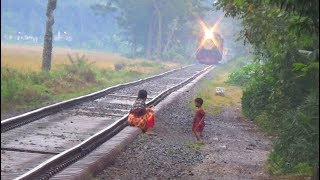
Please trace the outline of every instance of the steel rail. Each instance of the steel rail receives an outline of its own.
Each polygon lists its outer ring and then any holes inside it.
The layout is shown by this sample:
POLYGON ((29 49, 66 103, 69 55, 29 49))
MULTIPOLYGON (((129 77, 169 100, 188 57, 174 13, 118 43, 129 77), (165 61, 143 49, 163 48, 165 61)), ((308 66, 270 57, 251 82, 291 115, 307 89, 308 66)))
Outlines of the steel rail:
POLYGON ((74 98, 60 102, 47 106, 16 116, 1 121, 1 133, 3 133, 7 131, 21 126, 39 119, 49 115, 53 114, 62 110, 81 103, 92 100, 97 99, 106 95, 107 94, 129 86, 140 84, 146 81, 153 80, 151 79, 159 78, 185 68, 192 66, 193 65, 189 65, 187 66, 175 69, 156 75, 147 78, 141 79, 131 82, 120 84, 86 95, 74 98))
MULTIPOLYGON (((104 129, 98 132, 81 143, 59 154, 54 156, 22 175, 16 178, 15 180, 19 180, 23 179, 27 180, 32 179, 46 180, 73 163, 77 161, 88 154, 96 148, 111 138, 118 133, 128 125, 127 120, 128 114, 116 121, 112 124, 104 129)), ((199 72, 181 83, 164 91, 154 98, 147 103, 147 105, 156 105, 167 96, 178 89, 185 85, 197 77, 205 72, 210 70, 214 68, 214 66, 209 66, 199 72)))

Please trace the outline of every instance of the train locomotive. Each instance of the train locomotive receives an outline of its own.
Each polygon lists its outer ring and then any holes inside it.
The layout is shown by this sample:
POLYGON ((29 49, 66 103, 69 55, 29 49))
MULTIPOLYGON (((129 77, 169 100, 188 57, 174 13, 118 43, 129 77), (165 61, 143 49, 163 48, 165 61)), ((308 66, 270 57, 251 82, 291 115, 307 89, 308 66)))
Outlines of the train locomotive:
POLYGON ((203 64, 210 65, 215 64, 219 64, 219 60, 220 62, 222 60, 223 50, 223 39, 218 33, 214 32, 208 32, 211 34, 206 33, 204 37, 200 40, 200 44, 199 47, 196 52, 196 58, 198 62, 198 63, 203 64))

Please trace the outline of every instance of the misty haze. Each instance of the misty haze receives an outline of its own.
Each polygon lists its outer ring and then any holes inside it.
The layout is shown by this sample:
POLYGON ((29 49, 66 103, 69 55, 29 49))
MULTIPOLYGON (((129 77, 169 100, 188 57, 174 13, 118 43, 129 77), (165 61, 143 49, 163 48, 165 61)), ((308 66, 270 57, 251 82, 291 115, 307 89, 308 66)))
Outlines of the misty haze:
POLYGON ((314 180, 319 178, 319 2, 315 0, 306 1, 292 0, 264 0, 255 2, 248 0, 79 0, 75 1, 61 0, 1 0, 1 179, 198 179, 307 179, 314 180))

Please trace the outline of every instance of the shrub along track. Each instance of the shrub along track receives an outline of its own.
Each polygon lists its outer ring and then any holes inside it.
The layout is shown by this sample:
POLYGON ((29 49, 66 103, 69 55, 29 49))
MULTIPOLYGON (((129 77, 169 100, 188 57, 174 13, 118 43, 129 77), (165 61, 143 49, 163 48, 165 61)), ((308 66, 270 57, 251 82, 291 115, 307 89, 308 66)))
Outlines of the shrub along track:
POLYGON ((1 138, 1 178, 4 179, 22 178, 33 179, 37 177, 47 179, 67 166, 73 163, 84 156, 117 133, 127 125, 126 120, 128 111, 135 99, 139 89, 146 89, 149 94, 149 103, 156 104, 173 91, 181 87, 202 73, 211 68, 203 65, 194 65, 142 80, 131 83, 120 85, 85 96, 42 108, 16 117, 1 121, 1 127, 2 131, 1 138))

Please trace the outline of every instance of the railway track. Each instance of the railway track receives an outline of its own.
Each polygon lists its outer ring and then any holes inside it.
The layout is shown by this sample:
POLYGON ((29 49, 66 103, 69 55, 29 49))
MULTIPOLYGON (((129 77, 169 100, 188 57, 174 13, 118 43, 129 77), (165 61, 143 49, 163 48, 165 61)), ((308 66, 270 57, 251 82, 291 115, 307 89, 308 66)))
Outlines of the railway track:
POLYGON ((1 179, 48 179, 69 165, 75 162, 86 155, 127 126, 126 119, 130 108, 136 98, 137 91, 145 88, 148 92, 148 104, 153 104, 155 105, 172 92, 180 88, 201 74, 211 69, 211 66, 197 65, 193 65, 187 67, 175 70, 153 77, 109 88, 98 92, 46 107, 15 117, 1 121, 1 179))

